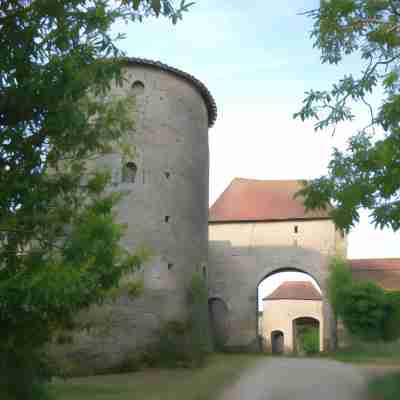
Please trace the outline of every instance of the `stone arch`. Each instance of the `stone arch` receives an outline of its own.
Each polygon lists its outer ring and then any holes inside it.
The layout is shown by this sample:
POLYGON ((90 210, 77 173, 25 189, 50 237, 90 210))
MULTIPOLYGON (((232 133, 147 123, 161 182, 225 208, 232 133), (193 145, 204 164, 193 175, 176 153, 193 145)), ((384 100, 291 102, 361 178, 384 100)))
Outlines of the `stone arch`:
POLYGON ((319 337, 319 351, 323 351, 323 344, 321 340, 322 336, 322 331, 323 323, 320 316, 316 315, 310 316, 312 315, 306 315, 297 317, 292 320, 293 342, 292 346, 293 352, 297 353, 301 352, 299 340, 299 336, 305 328, 309 327, 318 329, 319 337))
POLYGON ((334 337, 334 326, 332 322, 332 313, 326 297, 326 279, 328 275, 328 256, 319 251, 309 248, 282 246, 254 246, 240 245, 232 246, 230 241, 220 240, 210 242, 209 258, 210 268, 210 290, 214 293, 219 293, 223 299, 231 304, 229 340, 227 342, 228 347, 245 349, 249 351, 260 351, 262 348, 260 340, 258 324, 258 285, 265 278, 277 273, 287 271, 295 271, 305 273, 314 279, 321 289, 324 320, 323 329, 324 348, 328 348, 334 337))
MULTIPOLYGON (((256 289, 258 294, 258 290, 260 284, 265 280, 274 275, 285 272, 296 272, 305 274, 312 278, 318 286, 322 293, 325 291, 322 288, 321 284, 317 278, 315 277, 313 273, 309 272, 305 269, 302 269, 294 267, 281 267, 271 271, 267 272, 265 276, 261 275, 262 277, 257 279, 257 284, 256 289)), ((259 306, 258 301, 258 296, 257 294, 257 311, 259 306)))
POLYGON ((318 285, 322 292, 321 276, 316 276, 315 272, 306 267, 297 267, 289 266, 287 267, 279 267, 275 269, 271 270, 269 268, 267 272, 263 272, 258 276, 257 283, 257 287, 258 287, 260 283, 269 277, 270 277, 276 274, 284 272, 296 272, 303 273, 311 277, 318 285))

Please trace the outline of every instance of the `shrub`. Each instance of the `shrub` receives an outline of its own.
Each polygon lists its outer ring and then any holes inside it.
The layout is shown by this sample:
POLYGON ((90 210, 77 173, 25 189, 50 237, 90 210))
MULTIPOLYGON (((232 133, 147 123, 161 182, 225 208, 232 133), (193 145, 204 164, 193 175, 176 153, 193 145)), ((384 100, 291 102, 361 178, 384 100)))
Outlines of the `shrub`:
POLYGON ((14 400, 26 399, 35 400, 47 400, 49 396, 45 385, 52 374, 48 366, 49 364, 45 354, 37 350, 27 349, 17 349, 13 352, 9 351, 2 353, 0 359, 0 398, 14 400))
POLYGON ((172 320, 165 323, 157 332, 158 339, 155 345, 149 347, 143 357, 143 363, 149 366, 180 367, 202 366, 207 356, 211 351, 211 341, 209 329, 208 300, 208 292, 204 281, 200 274, 195 274, 191 280, 188 292, 189 313, 189 317, 187 321, 182 321, 172 320))
POLYGON ((400 373, 396 372, 397 373, 392 373, 381 376, 376 377, 371 380, 368 386, 368 391, 372 398, 380 399, 385 400, 396 400, 399 398, 400 388, 400 373))
POLYGON ((332 307, 334 313, 336 317, 343 312, 343 301, 345 292, 350 288, 353 282, 350 268, 346 260, 338 257, 332 258, 329 266, 330 272, 327 283, 327 290, 330 303, 332 307))
POLYGON ((384 323, 386 316, 386 300, 384 290, 372 282, 355 282, 343 292, 343 297, 341 300, 341 316, 345 325, 352 334, 364 340, 378 340, 383 338, 384 334, 384 323))
POLYGON ((375 341, 379 340, 392 341, 400 337, 400 292, 386 292, 373 282, 365 281, 353 281, 350 269, 346 261, 340 258, 332 258, 330 265, 330 275, 327 282, 328 296, 336 318, 338 317, 342 318, 344 324, 351 334, 360 339, 370 341, 375 341))
POLYGON ((166 323, 160 330, 158 334, 159 339, 155 349, 149 351, 147 358, 153 359, 152 361, 154 365, 169 367, 184 367, 189 366, 191 362, 190 351, 190 328, 188 322, 177 321, 173 320, 166 323))
POLYGON ((386 315, 384 323, 384 327, 383 338, 386 341, 394 341, 400 337, 400 292, 388 292, 385 294, 386 300, 386 315))
POLYGON ((206 357, 212 350, 208 304, 208 290, 204 280, 200 274, 197 273, 193 275, 188 293, 188 299, 190 307, 189 323, 190 325, 190 345, 193 361, 199 365, 203 364, 206 357))
POLYGON ((300 337, 300 344, 303 351, 307 354, 315 354, 319 352, 319 332, 318 328, 307 328, 302 334, 300 337))

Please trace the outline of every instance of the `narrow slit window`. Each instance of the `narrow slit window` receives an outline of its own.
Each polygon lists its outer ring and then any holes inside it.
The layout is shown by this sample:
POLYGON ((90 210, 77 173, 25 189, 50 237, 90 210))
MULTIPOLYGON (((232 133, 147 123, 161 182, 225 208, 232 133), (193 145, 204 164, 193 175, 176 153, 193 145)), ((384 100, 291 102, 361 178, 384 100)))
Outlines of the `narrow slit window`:
POLYGON ((137 167, 135 163, 133 162, 128 162, 123 166, 122 181, 125 183, 135 183, 137 172, 137 167))
POLYGON ((170 216, 165 216, 164 219, 164 220, 167 224, 170 220, 170 216))
POLYGON ((296 224, 294 227, 294 233, 296 233, 297 235, 298 231, 298 227, 296 224))

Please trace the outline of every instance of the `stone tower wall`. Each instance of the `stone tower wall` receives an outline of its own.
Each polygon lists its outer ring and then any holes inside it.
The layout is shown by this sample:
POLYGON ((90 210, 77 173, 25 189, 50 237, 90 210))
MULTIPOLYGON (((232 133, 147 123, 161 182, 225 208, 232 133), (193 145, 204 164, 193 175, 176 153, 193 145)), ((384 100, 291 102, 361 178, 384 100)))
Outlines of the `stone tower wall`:
POLYGON ((78 317, 80 327, 87 327, 74 332, 73 343, 57 347, 57 351, 62 352, 72 364, 84 364, 90 369, 96 370, 116 366, 133 353, 142 349, 154 339, 156 329, 165 321, 185 318, 187 313, 186 293, 188 284, 194 272, 206 269, 208 249, 208 209, 209 169, 208 129, 216 115, 210 115, 210 104, 215 106, 207 90, 200 82, 185 74, 164 65, 145 61, 131 61, 123 73, 127 80, 122 87, 114 87, 111 92, 113 96, 126 96, 135 98, 135 129, 127 133, 125 140, 134 150, 135 155, 129 159, 117 151, 97 159, 95 167, 110 169, 112 176, 112 189, 126 192, 117 209, 117 221, 128 225, 122 244, 132 252, 143 246, 150 251, 150 258, 142 270, 124 280, 141 280, 144 288, 140 296, 132 297, 122 284, 122 293, 113 301, 101 307, 93 307, 78 317), (128 180, 122 170, 127 164, 134 165, 134 171, 128 180))

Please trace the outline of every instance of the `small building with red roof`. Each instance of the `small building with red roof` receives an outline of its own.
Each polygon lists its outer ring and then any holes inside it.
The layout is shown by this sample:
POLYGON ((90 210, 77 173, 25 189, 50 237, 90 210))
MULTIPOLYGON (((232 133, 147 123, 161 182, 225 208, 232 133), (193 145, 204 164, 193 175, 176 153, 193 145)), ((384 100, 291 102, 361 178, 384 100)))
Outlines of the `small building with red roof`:
MULTIPOLYGON (((265 341, 265 350, 275 353, 290 353, 294 351, 300 352, 299 334, 306 328, 314 329, 319 333, 319 338, 323 338, 323 329, 324 325, 322 296, 318 289, 309 281, 285 281, 271 293, 263 299, 263 303, 262 335, 265 341)), ((319 340, 319 350, 323 351, 323 341, 319 340)))

